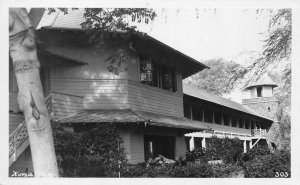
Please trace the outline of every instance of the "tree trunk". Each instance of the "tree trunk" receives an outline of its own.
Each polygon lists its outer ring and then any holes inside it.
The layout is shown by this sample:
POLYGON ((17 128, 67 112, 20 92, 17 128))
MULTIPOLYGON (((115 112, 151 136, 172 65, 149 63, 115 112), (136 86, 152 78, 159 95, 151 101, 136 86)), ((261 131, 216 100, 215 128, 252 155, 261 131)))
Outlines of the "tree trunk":
MULTIPOLYGON (((58 170, 54 146, 52 131, 48 112, 45 103, 45 99, 41 83, 39 71, 40 65, 37 57, 34 33, 34 29, 32 25, 27 12, 25 9, 17 8, 11 8, 9 11, 9 48, 10 56, 12 60, 19 90, 18 95, 18 101, 20 108, 24 114, 28 132, 35 177, 58 177, 58 170)), ((40 20, 40 17, 36 19, 40 20)))

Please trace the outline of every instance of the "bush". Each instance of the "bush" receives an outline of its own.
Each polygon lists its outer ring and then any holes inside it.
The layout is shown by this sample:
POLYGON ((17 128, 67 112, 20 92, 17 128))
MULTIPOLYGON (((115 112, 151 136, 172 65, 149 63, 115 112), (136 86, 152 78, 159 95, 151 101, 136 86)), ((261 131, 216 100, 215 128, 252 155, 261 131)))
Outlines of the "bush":
POLYGON ((195 162, 196 160, 200 160, 200 163, 207 163, 208 159, 207 160, 208 156, 206 154, 206 149, 204 148, 197 148, 191 151, 187 151, 186 156, 186 160, 189 162, 195 162))
POLYGON ((224 163, 229 164, 234 164, 238 162, 243 153, 243 146, 242 142, 238 139, 236 138, 232 139, 225 137, 227 138, 221 138, 213 137, 208 140, 207 144, 206 149, 203 148, 199 148, 192 151, 187 152, 186 156, 187 160, 191 162, 195 162, 196 160, 200 160, 201 163, 205 163, 210 160, 222 160, 224 163))
POLYGON ((100 124, 100 125, 80 133, 76 133, 64 130, 64 128, 58 125, 53 126, 54 143, 60 172, 60 176, 69 177, 117 177, 122 167, 127 163, 126 158, 125 150, 123 146, 123 141, 119 135, 117 127, 115 125, 107 124, 100 124))
POLYGON ((236 176, 242 171, 243 171, 243 168, 239 166, 230 164, 226 165, 227 164, 216 164, 211 166, 213 175, 213 177, 218 178, 227 178, 231 177, 236 176))
POLYGON ((256 157, 263 156, 270 154, 270 151, 267 145, 258 145, 260 146, 256 146, 250 149, 247 153, 243 154, 243 156, 241 158, 244 163, 248 161, 252 160, 256 157))
POLYGON ((192 164, 190 163, 186 165, 178 165, 170 164, 162 166, 150 166, 146 167, 145 163, 141 164, 135 165, 128 165, 126 170, 122 173, 122 177, 176 177, 181 178, 185 177, 210 178, 214 177, 218 178, 231 177, 231 176, 237 174, 240 170, 241 172, 242 168, 235 165, 217 164, 218 165, 200 164, 192 164))
POLYGON ((289 177, 291 176, 290 165, 290 152, 288 151, 279 151, 275 153, 270 153, 266 155, 258 155, 251 160, 250 160, 246 163, 244 168, 245 172, 245 177, 267 178, 282 177, 289 177))

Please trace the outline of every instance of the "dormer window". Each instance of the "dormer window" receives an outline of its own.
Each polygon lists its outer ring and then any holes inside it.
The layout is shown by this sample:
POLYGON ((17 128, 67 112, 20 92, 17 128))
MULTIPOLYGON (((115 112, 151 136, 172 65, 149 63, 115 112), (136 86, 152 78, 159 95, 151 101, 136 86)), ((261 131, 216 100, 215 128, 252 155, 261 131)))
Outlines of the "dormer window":
POLYGON ((141 83, 160 88, 170 91, 175 92, 177 91, 176 82, 177 84, 175 72, 175 68, 169 67, 165 65, 159 63, 150 58, 145 58, 141 57, 140 60, 140 79, 141 83))
POLYGON ((257 97, 262 97, 262 87, 257 87, 257 97))

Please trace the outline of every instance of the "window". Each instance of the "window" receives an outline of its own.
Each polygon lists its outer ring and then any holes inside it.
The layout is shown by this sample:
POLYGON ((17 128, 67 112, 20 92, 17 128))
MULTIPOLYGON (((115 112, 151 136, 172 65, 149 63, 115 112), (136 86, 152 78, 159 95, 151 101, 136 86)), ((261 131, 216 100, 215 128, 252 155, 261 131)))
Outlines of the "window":
POLYGON ((257 97, 262 97, 262 87, 257 87, 257 97))
POLYGON ((219 111, 215 111, 214 114, 214 119, 215 123, 220 124, 221 124, 222 119, 222 115, 219 111))
POLYGON ((248 129, 250 128, 250 121, 248 120, 246 120, 245 124, 245 128, 248 129))
POLYGON ((212 110, 208 109, 204 109, 204 122, 211 123, 212 123, 213 119, 213 114, 212 110))
POLYGON ((239 118, 239 128, 243 128, 244 124, 244 120, 241 118, 239 118))
POLYGON ((227 114, 225 114, 223 115, 224 125, 229 126, 230 120, 230 116, 227 114))
POLYGON ((184 117, 189 118, 187 119, 191 119, 191 110, 190 106, 192 106, 190 104, 184 103, 184 117))
POLYGON ((160 64, 156 62, 150 58, 145 58, 141 57, 140 60, 140 79, 141 83, 160 88, 170 91, 175 92, 177 91, 177 82, 175 72, 175 68, 168 67, 164 65, 160 64))
POLYGON ((232 118, 231 122, 232 120, 232 127, 236 127, 237 125, 238 120, 237 117, 233 116, 232 116, 231 120, 232 118))
POLYGON ((255 129, 254 125, 254 121, 250 121, 251 125, 251 129, 255 129))
POLYGON ((167 158, 171 159, 175 159, 175 137, 169 136, 151 136, 145 135, 144 138, 144 147, 145 157, 145 161, 148 161, 149 159, 153 159, 161 155, 167 158))
POLYGON ((203 121, 203 115, 202 108, 198 106, 193 106, 193 110, 192 108, 193 112, 193 120, 199 121, 203 121))

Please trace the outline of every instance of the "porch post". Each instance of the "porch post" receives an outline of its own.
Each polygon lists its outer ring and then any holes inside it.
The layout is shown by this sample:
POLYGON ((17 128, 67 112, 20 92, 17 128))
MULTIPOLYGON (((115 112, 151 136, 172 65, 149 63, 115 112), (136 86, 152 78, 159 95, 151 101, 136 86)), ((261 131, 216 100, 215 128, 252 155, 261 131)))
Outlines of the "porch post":
POLYGON ((215 112, 216 111, 212 110, 212 116, 213 114, 212 119, 212 123, 215 124, 215 112))
POLYGON ((232 119, 230 114, 229 117, 229 126, 232 127, 232 119))
POLYGON ((189 143, 190 145, 190 151, 193 151, 195 149, 195 145, 194 138, 193 135, 190 139, 189 143))
POLYGON ((249 147, 251 150, 252 146, 252 138, 249 143, 249 147))
POLYGON ((202 139, 202 148, 206 148, 206 138, 204 136, 202 139))
POLYGON ((248 152, 247 151, 246 140, 244 140, 243 145, 244 149, 244 153, 248 152))

